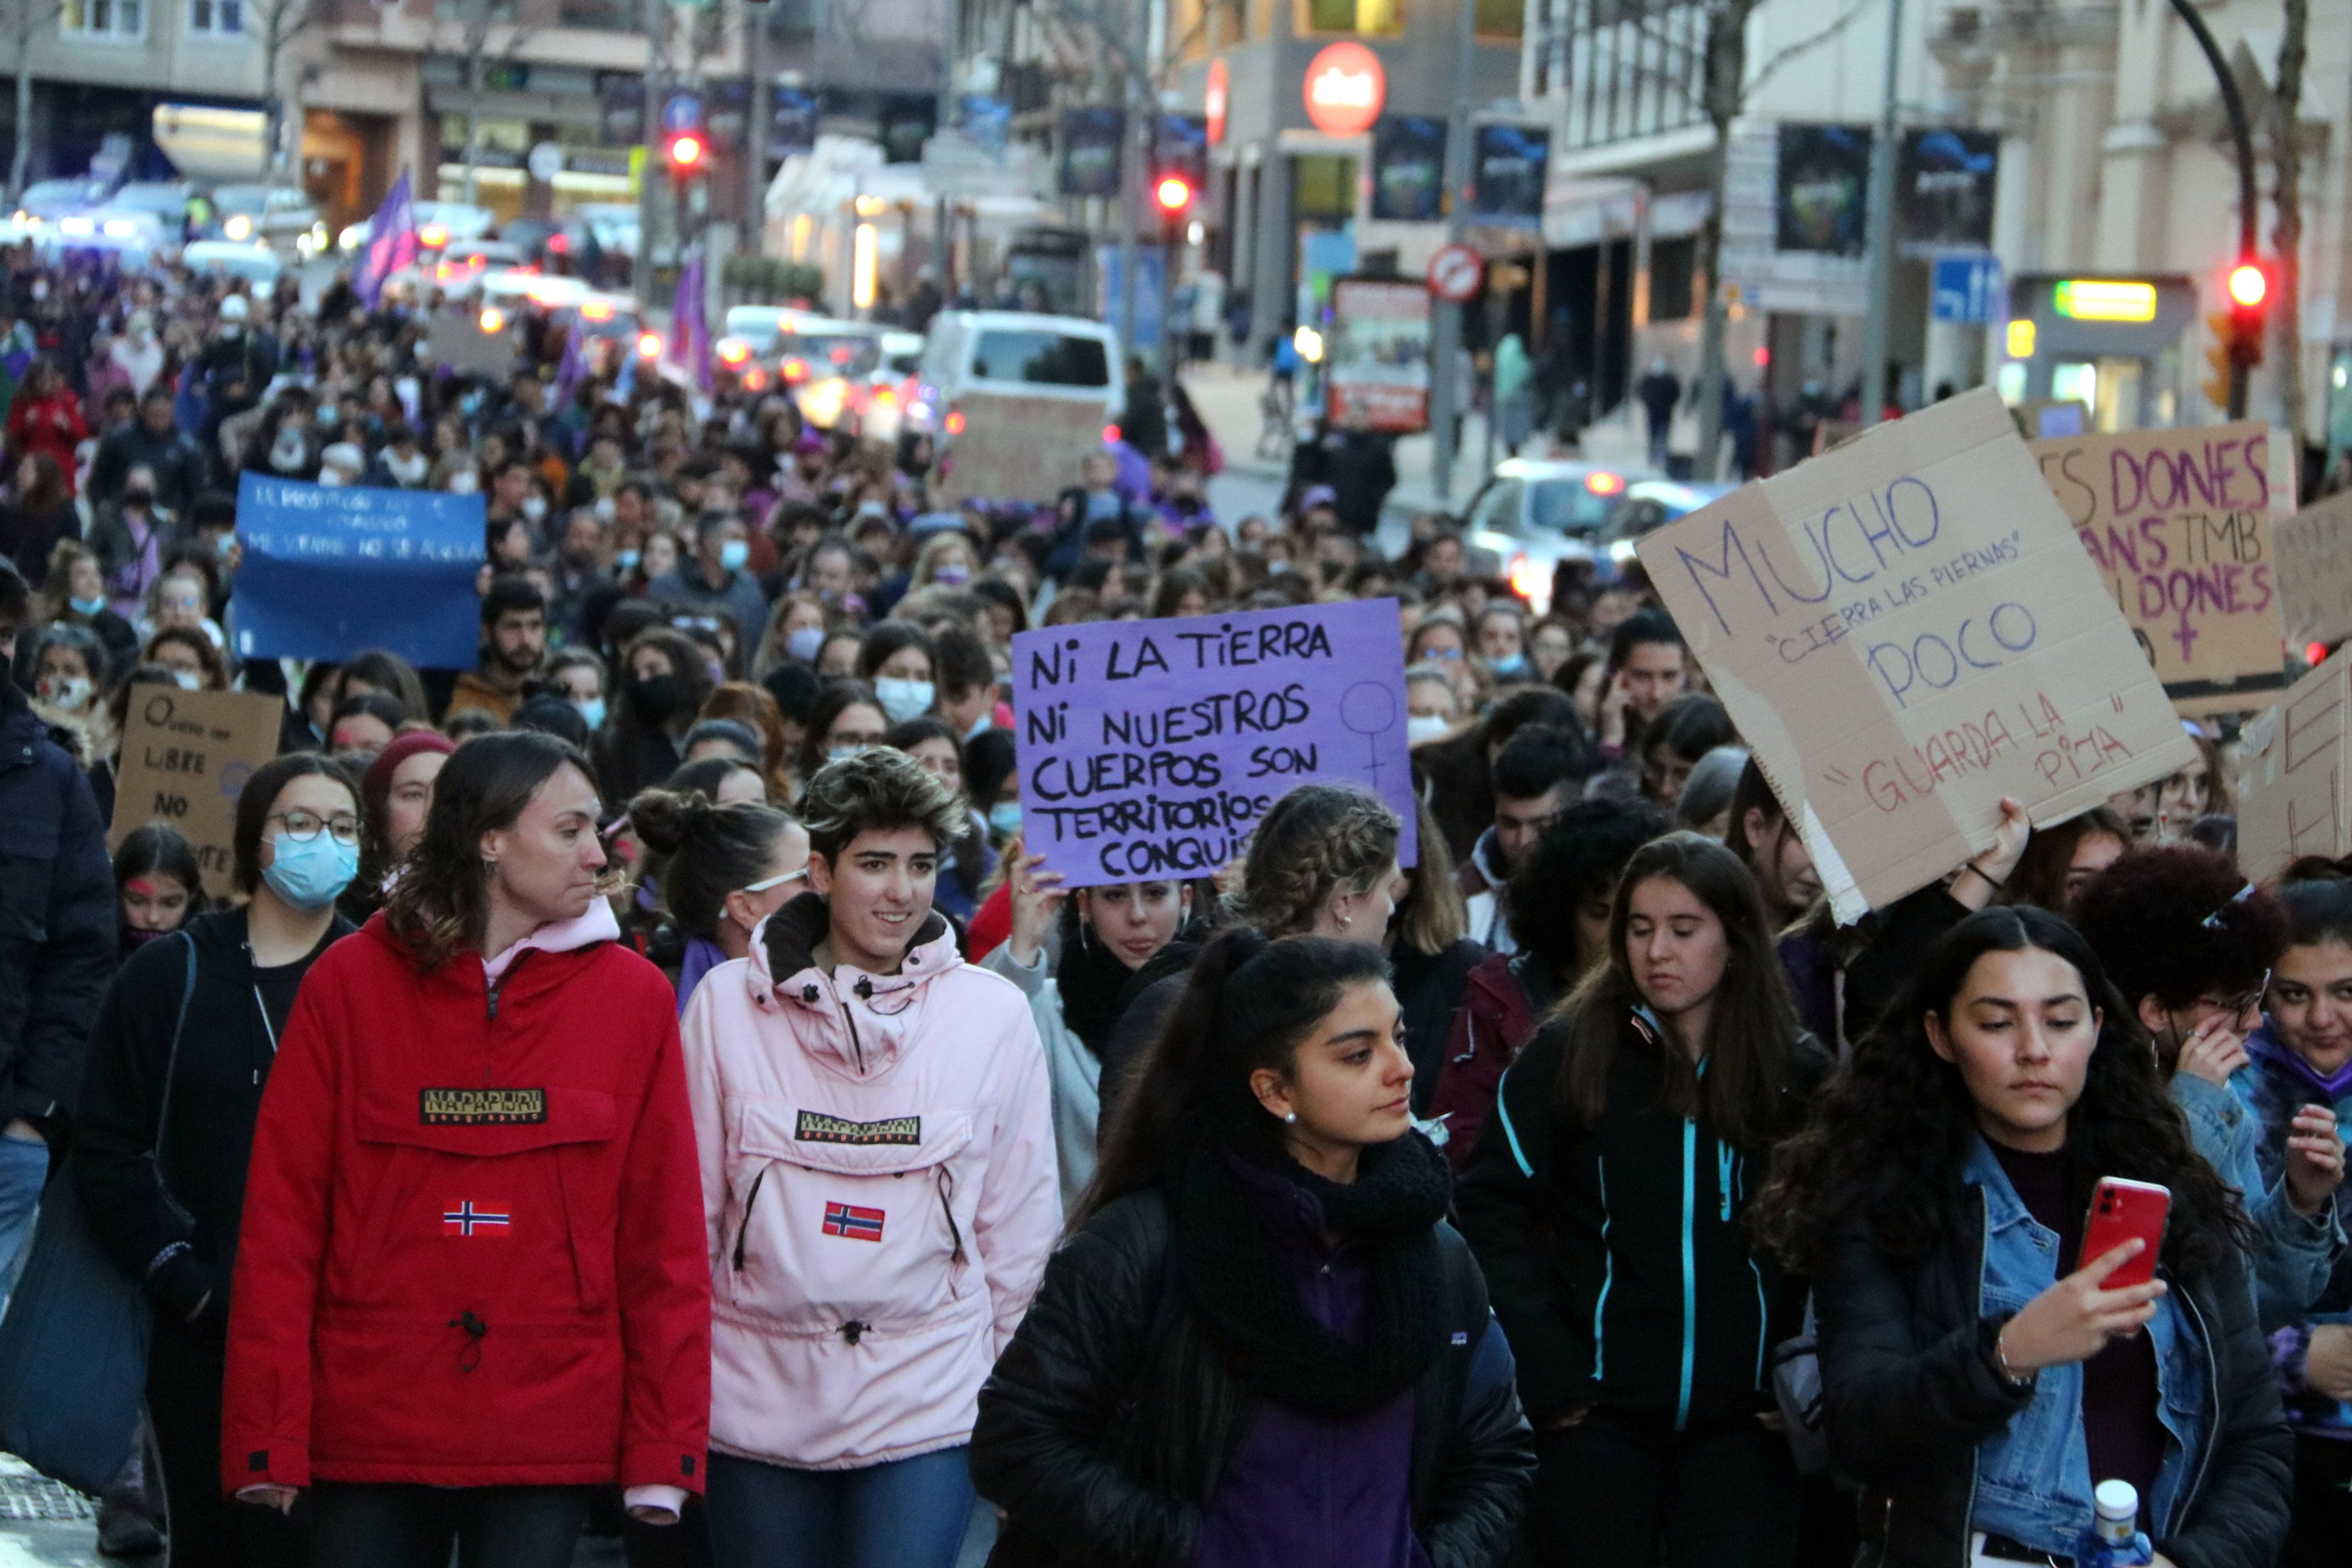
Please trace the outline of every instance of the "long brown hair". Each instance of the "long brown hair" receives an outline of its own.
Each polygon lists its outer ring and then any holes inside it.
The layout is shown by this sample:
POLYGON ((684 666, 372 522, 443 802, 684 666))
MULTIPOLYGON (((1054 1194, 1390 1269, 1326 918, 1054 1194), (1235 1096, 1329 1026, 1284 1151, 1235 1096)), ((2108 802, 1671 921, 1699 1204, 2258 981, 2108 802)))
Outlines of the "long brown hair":
POLYGON ((1554 1016, 1568 1032, 1559 1080, 1562 1110, 1570 1121, 1590 1129, 1603 1113, 1628 1015, 1647 1005, 1625 957, 1631 899, 1639 885, 1660 877, 1679 883, 1708 908, 1723 926, 1728 949, 1727 964, 1709 1015, 1702 1074, 1679 1047, 1661 1038, 1662 1101, 1670 1110, 1702 1121, 1713 1134, 1739 1148, 1761 1151, 1781 1133, 1798 1026, 1754 879, 1733 853, 1713 839, 1683 830, 1644 844, 1627 862, 1612 901, 1608 963, 1586 977, 1560 1004, 1554 1016))
MULTIPOLYGON (((457 748, 437 776, 423 835, 386 899, 384 913, 388 927, 428 970, 483 939, 488 915, 488 878, 480 849, 483 834, 512 826, 538 788, 566 764, 593 783, 596 775, 586 755, 556 736, 534 731, 507 731, 476 737, 457 748)), ((619 889, 624 879, 616 867, 608 867, 599 895, 619 889)))

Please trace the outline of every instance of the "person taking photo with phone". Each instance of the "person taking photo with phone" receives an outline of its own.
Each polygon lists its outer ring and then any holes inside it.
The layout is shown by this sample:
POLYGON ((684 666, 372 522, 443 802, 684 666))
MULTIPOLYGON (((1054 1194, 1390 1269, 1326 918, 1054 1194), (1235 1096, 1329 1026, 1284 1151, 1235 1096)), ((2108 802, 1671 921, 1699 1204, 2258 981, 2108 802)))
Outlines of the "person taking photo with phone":
POLYGON ((1803 1130, 1784 1145, 1759 1206, 1761 1232, 1788 1266, 1812 1275, 1824 1427, 1834 1459, 1864 1486, 1861 1568, 1942 1568, 2072 1562, 2094 1528, 2093 1487, 2114 1479, 2133 1484, 2158 1563, 2180 1568, 2269 1568, 2287 1531, 2292 1447, 2254 1308, 2247 1255, 2252 1231, 2231 1191, 2195 1150, 2162 1081, 2148 1041, 2082 936, 2057 915, 2020 905, 1973 913, 1932 947, 1897 1005, 1822 1092, 1803 1130), (2170 1193, 2162 1231, 2081 1256, 2095 1191, 2104 1177, 2153 1184, 2170 1193), (2156 1277, 2111 1289, 2103 1282, 2154 1247, 2156 1277))

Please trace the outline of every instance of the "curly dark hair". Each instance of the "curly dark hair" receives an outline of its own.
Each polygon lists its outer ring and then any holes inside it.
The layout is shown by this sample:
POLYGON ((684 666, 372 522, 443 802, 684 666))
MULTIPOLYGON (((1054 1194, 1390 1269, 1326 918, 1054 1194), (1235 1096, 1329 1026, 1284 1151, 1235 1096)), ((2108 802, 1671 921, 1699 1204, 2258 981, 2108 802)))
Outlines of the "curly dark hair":
POLYGON ((1574 980, 1580 966, 1578 914, 1590 904, 1612 905, 1620 874, 1638 848, 1669 831, 1672 825, 1662 812, 1644 802, 1591 800, 1570 805, 1544 831, 1526 862, 1508 880, 1508 906, 1514 915, 1513 929, 1522 946, 1550 969, 1557 984, 1567 984, 1574 980))
POLYGON ((2273 895, 2248 883, 2226 857, 2199 846, 2173 845, 2128 851, 2078 889, 2071 911, 2075 926, 2100 959, 2135 1016, 2140 999, 2153 994, 2166 1009, 2186 1008, 2201 995, 2238 994, 2257 985, 2287 943, 2287 918, 2273 895))
POLYGON ((2091 945, 2063 918, 2032 906, 1995 906, 1972 914, 1944 935, 1921 962, 1896 1004, 1818 1094, 1803 1128, 1780 1145, 1771 1179, 1750 1214, 1758 1239, 1794 1270, 1810 1273, 1839 1228, 1859 1220, 1876 1247, 1897 1262, 1916 1261, 1951 1239, 1964 1222, 1962 1173, 1979 1128, 1975 1104, 1957 1067, 1936 1054, 1927 1032, 1927 1016, 1946 1017, 1977 961, 1989 952, 2037 950, 2073 965, 2102 1022, 2080 1097, 2070 1111, 2067 1149, 2074 1199, 2086 1207, 2097 1179, 2116 1176, 2162 1184, 2173 1195, 2161 1258, 2174 1271, 2192 1278, 2223 1266, 2248 1246, 2252 1233, 2236 1196, 2193 1147, 2185 1121, 2160 1079, 2147 1037, 2112 984, 2091 945))

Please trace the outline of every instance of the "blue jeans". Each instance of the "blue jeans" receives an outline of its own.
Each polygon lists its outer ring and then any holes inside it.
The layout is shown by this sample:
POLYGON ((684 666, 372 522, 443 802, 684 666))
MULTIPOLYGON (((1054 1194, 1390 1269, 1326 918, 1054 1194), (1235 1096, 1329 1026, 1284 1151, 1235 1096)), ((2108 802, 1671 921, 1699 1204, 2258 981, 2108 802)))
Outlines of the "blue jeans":
POLYGON ((713 1452, 709 1458, 707 1502, 715 1560, 728 1568, 953 1568, 975 1500, 965 1447, 960 1447, 867 1468, 824 1472, 780 1467, 713 1452))
POLYGON ((0 1136, 0 1303, 4 1303, 19 1273, 48 1169, 49 1152, 47 1143, 35 1140, 0 1136))

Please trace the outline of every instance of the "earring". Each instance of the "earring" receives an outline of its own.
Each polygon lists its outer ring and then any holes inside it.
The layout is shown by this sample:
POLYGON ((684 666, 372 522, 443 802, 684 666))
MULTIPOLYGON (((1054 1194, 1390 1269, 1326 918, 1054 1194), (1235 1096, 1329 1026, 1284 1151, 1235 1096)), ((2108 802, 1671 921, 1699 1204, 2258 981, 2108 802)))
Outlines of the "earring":
POLYGON ((1338 917, 1338 924, 1344 929, 1352 925, 1352 915, 1342 914, 1338 917))
POLYGON ((1285 1124, 1296 1124, 1298 1119, 1296 1110, 1285 1114, 1284 1119, 1285 1124))

